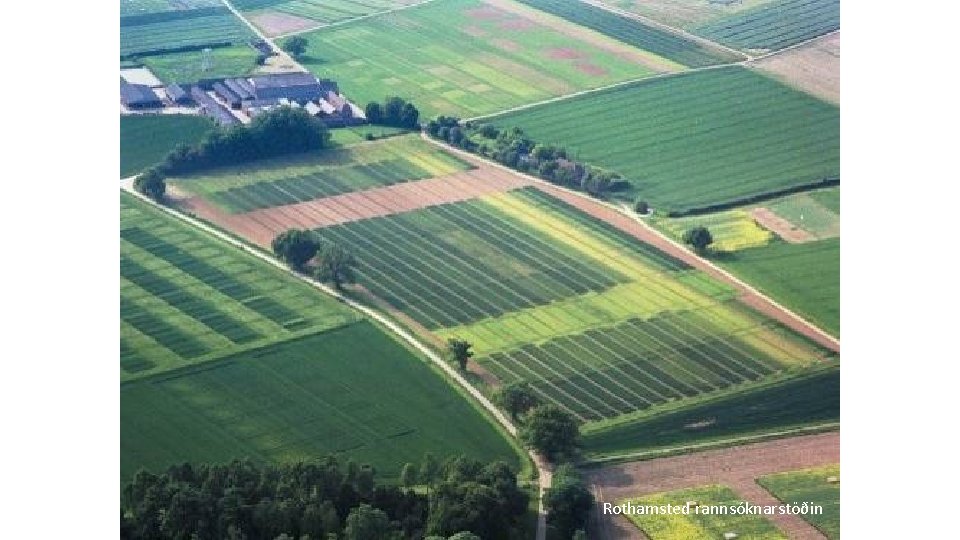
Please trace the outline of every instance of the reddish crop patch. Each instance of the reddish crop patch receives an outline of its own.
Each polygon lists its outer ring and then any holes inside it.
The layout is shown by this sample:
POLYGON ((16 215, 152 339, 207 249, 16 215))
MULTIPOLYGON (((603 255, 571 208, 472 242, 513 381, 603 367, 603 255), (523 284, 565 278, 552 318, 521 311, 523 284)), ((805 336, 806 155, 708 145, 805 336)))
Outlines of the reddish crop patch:
POLYGON ((554 47, 546 50, 545 52, 550 59, 560 60, 565 59, 580 59, 585 57, 585 55, 579 51, 575 49, 567 47, 554 47))
POLYGON ((519 18, 515 18, 498 23, 498 27, 505 30, 520 31, 528 30, 534 28, 537 24, 527 19, 519 18))
POLYGON ((316 26, 318 22, 284 13, 269 11, 261 13, 249 15, 250 20, 266 34, 269 36, 274 36, 286 33, 302 30, 316 26))
POLYGON ((489 41, 498 48, 510 52, 516 52, 521 50, 521 46, 515 42, 508 39, 500 38, 496 38, 489 41))
POLYGON ((465 10, 465 14, 471 18, 478 20, 501 20, 507 16, 506 12, 495 7, 487 5, 482 7, 465 10))
POLYGON ((577 70, 588 75, 595 76, 602 76, 607 75, 608 71, 600 66, 586 62, 576 62, 574 65, 577 70))
POLYGON ((460 29, 466 34, 475 37, 483 37, 487 35, 487 32, 483 29, 477 26, 473 25, 468 25, 460 29))

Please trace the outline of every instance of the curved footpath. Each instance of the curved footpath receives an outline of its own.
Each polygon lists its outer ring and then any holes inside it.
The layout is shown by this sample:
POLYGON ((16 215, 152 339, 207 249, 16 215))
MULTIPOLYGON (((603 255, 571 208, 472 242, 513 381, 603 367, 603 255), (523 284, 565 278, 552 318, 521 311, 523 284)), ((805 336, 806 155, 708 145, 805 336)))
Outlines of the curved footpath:
POLYGON ((831 351, 840 353, 840 341, 836 338, 756 289, 710 261, 699 256, 654 228, 637 215, 611 203, 593 198, 584 193, 552 184, 540 178, 513 170, 506 166, 436 140, 422 133, 424 139, 473 163, 496 167, 528 179, 540 189, 587 213, 612 225, 710 275, 740 292, 740 300, 745 304, 778 321, 831 351))
MULTIPOLYGON (((370 308, 344 296, 333 288, 317 282, 310 278, 294 272, 276 259, 203 222, 157 203, 133 189, 132 185, 134 176, 120 181, 121 188, 145 202, 176 218, 186 222, 251 255, 281 270, 335 298, 381 324, 427 357, 453 379, 486 409, 504 428, 513 437, 517 437, 517 427, 490 400, 468 382, 464 377, 439 355, 419 341, 416 337, 395 322, 370 308)), ((530 450, 529 455, 537 469, 539 488, 539 511, 537 527, 536 540, 545 540, 546 536, 545 514, 543 506, 543 493, 551 484, 551 472, 547 464, 539 455, 530 450)))

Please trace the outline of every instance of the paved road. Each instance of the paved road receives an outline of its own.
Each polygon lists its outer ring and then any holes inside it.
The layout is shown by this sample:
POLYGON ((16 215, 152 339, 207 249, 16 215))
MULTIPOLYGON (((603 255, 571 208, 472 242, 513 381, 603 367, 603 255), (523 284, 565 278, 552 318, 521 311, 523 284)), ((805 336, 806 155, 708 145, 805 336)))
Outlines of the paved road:
MULTIPOLYGON (((487 397, 480 392, 443 358, 421 342, 412 334, 395 322, 370 308, 344 296, 334 289, 305 276, 291 271, 286 265, 258 250, 205 223, 167 207, 158 204, 134 190, 132 186, 134 176, 120 181, 121 188, 149 204, 174 217, 186 222, 271 265, 339 300, 381 324, 427 357, 463 388, 486 409, 504 428, 513 437, 517 437, 517 427, 487 397)), ((540 491, 539 514, 536 540, 546 540, 545 516, 543 505, 543 491, 551 485, 551 470, 544 460, 534 452, 529 453, 538 471, 540 491)))
MULTIPOLYGON (((775 505, 780 503, 772 495, 755 482, 758 477, 774 473, 840 463, 840 433, 832 432, 784 439, 678 456, 611 466, 589 472, 585 475, 588 483, 593 489, 598 502, 618 502, 625 498, 708 485, 722 484, 731 488, 746 501, 760 505, 775 505)), ((591 521, 593 537, 600 540, 643 537, 634 525, 622 516, 603 516, 599 510, 603 506, 598 503, 598 509, 591 521)), ((792 539, 824 539, 823 535, 796 515, 767 516, 792 539)))

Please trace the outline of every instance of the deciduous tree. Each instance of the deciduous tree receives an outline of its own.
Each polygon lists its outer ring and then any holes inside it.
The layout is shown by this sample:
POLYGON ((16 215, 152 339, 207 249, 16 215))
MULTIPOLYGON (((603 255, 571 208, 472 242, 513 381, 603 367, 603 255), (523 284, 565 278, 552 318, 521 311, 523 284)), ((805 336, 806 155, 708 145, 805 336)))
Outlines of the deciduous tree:
POLYGON ((155 168, 150 168, 138 175, 134 180, 133 186, 137 191, 158 202, 162 202, 165 195, 166 186, 164 176, 155 168))
POLYGON ((318 263, 314 276, 319 281, 332 283, 337 290, 341 289, 343 284, 356 282, 355 269, 357 263, 355 257, 341 245, 329 242, 324 242, 319 249, 318 263))
POLYGON ((311 230, 289 229, 276 236, 271 245, 274 254, 293 268, 299 270, 316 255, 320 244, 320 238, 311 230))
POLYGON ((282 46, 283 49, 295 57, 302 56, 306 51, 309 44, 308 40, 302 36, 296 35, 288 38, 283 41, 282 46))
POLYGON ((683 242, 692 246, 697 252, 703 252, 709 245, 713 243, 713 238, 709 230, 703 226, 697 226, 686 231, 683 235, 683 242))
POLYGON ((533 392, 532 388, 526 381, 521 382, 514 382, 503 387, 498 391, 497 396, 498 401, 511 416, 516 419, 527 412, 531 408, 539 404, 539 400, 533 392))
POLYGON ((554 405, 547 404, 533 407, 524 418, 524 422, 519 431, 519 438, 526 445, 544 455, 548 460, 555 462, 572 456, 579 442, 579 429, 575 419, 567 412, 554 405))
POLYGON ((465 340, 457 338, 448 339, 448 348, 451 358, 457 363, 461 370, 466 370, 467 363, 474 353, 470 349, 472 348, 472 344, 465 340))

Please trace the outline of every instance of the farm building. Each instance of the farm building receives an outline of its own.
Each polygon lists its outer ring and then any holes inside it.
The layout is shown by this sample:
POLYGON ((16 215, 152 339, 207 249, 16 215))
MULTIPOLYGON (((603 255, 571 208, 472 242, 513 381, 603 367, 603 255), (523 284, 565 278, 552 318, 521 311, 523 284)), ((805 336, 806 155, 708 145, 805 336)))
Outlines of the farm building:
POLYGON ((194 104, 194 101, 188 92, 181 85, 173 83, 165 87, 165 92, 172 103, 180 105, 190 105, 194 104))
POLYGON ((238 122, 238 120, 229 110, 203 91, 201 87, 195 86, 191 88, 191 95, 200 106, 202 113, 210 117, 221 125, 230 125, 238 122))
POLYGON ((120 87, 121 103, 129 109, 149 109, 162 107, 162 103, 160 99, 149 86, 136 84, 131 84, 121 79, 120 87))
POLYGON ((329 91, 337 92, 338 88, 336 82, 326 79, 319 79, 308 73, 286 73, 282 74, 272 74, 252 77, 248 79, 256 99, 286 98, 300 102, 312 101, 324 96, 329 91))
POLYGON ((218 96, 233 109, 239 109, 241 105, 241 98, 227 87, 224 83, 218 82, 213 85, 213 89, 217 96, 218 96))
POLYGON ((234 93, 243 101, 254 99, 253 91, 248 82, 243 79, 225 79, 222 83, 234 93))

